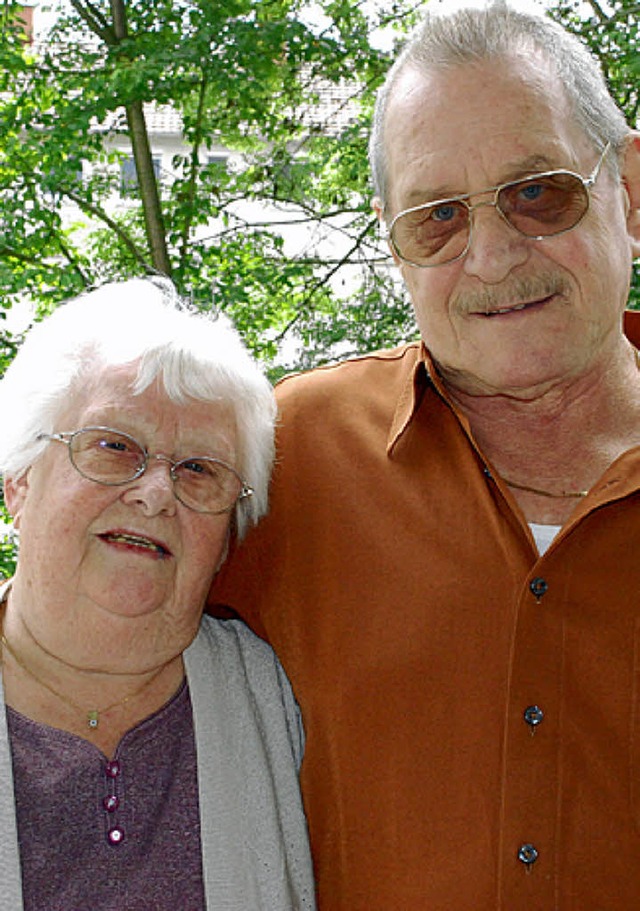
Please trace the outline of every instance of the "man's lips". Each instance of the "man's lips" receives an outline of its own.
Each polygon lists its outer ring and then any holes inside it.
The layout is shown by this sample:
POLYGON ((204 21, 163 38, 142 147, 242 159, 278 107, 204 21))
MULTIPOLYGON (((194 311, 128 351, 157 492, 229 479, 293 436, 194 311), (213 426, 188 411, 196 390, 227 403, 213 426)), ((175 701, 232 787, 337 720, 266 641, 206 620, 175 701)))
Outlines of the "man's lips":
POLYGON ((99 534, 98 537, 106 543, 110 545, 140 552, 146 552, 160 558, 167 558, 172 556, 170 549, 162 542, 157 539, 129 531, 121 530, 111 530, 99 534))
POLYGON ((502 306, 487 310, 477 311, 474 314, 475 316, 490 317, 502 316, 542 307, 554 297, 553 294, 543 298, 511 305, 502 306))

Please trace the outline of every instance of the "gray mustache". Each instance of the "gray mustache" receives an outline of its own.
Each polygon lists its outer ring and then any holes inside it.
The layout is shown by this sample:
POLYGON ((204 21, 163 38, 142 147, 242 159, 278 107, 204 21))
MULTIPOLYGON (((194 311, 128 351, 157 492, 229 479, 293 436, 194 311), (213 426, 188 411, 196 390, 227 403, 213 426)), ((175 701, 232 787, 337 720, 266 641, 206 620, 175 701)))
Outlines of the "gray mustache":
POLYGON ((484 288, 477 291, 460 293, 455 297, 452 302, 457 312, 468 313, 485 313, 514 306, 523 303, 529 303, 546 298, 553 295, 566 295, 569 290, 569 286, 562 276, 554 275, 550 276, 537 276, 527 279, 511 280, 508 285, 498 286, 494 288, 484 288))

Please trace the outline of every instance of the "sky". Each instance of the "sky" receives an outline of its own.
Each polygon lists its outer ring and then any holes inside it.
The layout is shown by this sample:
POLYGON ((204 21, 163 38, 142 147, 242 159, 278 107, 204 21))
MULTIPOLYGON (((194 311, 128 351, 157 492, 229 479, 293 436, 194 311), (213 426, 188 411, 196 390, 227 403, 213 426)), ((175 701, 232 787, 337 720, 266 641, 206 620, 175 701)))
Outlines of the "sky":
MULTIPOLYGON (((54 0, 33 0, 35 7, 35 26, 37 31, 46 30, 55 18, 55 13, 51 8, 58 5, 54 0)), ((458 7, 472 5, 482 5, 483 0, 430 0, 431 4, 443 7, 445 9, 454 9, 458 7)), ((516 6, 528 10, 543 10, 548 3, 543 0, 510 0, 516 6)), ((368 0, 366 6, 373 10, 385 6, 385 0, 368 0)), ((316 5, 321 8, 321 1, 316 5)))

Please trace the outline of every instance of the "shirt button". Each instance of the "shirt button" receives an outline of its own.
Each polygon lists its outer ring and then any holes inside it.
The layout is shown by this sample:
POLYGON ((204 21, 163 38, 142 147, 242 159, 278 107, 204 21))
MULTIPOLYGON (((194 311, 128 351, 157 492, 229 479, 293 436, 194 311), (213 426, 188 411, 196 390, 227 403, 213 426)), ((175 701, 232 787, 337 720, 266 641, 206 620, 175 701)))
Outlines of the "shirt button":
POLYGON ((119 775, 121 770, 119 761, 114 760, 107 763, 105 769, 105 774, 110 778, 115 779, 119 775))
POLYGON ((548 584, 544 578, 540 577, 536 577, 531 581, 529 586, 531 591, 536 598, 536 599, 540 599, 548 590, 548 584))
POLYGON ((103 807, 106 811, 110 813, 115 812, 118 808, 120 803, 119 798, 115 795, 106 795, 103 800, 103 807))
POLYGON ((544 718, 544 712, 538 705, 530 705, 523 712, 524 719, 528 725, 534 728, 541 723, 544 718))
POLYGON ((518 860, 528 867, 530 867, 535 863, 538 858, 538 852, 534 845, 529 843, 526 843, 521 845, 518 851, 518 860))
POLYGON ((110 844, 115 846, 120 844, 124 838, 124 831, 119 827, 114 827, 109 830, 107 834, 107 838, 110 844))

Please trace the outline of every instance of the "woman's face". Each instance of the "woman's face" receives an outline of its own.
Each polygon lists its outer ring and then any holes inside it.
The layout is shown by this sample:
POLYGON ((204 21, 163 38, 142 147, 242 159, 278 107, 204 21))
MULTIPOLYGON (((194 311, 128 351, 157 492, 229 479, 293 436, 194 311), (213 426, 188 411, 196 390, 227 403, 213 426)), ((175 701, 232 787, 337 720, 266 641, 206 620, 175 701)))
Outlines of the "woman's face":
MULTIPOLYGON (((72 467, 66 445, 53 441, 21 480, 6 482, 6 500, 20 534, 20 556, 10 606, 40 645, 59 657, 88 668, 107 663, 109 670, 142 670, 140 662, 151 665, 181 652, 196 633, 208 587, 225 553, 231 513, 216 515, 195 512, 176 500, 167 462, 151 459, 143 476, 120 487, 104 486, 84 478, 72 467)), ((236 465, 236 433, 232 413, 222 405, 190 400, 182 406, 171 401, 157 381, 140 395, 130 393, 136 366, 104 369, 87 388, 74 398, 55 428, 56 432, 73 431, 86 426, 107 426, 130 434, 153 454, 161 453, 174 460, 207 454, 236 465)))

